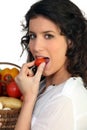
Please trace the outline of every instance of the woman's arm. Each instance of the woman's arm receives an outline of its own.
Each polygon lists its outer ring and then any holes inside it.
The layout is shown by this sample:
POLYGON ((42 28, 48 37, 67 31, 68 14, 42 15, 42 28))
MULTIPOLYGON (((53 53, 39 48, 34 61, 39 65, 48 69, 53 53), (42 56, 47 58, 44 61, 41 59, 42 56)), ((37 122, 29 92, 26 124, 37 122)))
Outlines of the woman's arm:
POLYGON ((16 78, 15 80, 19 87, 24 97, 24 100, 22 108, 19 116, 18 119, 17 123, 15 127, 15 130, 31 130, 31 124, 32 114, 34 107, 37 97, 38 93, 40 80, 43 70, 45 66, 45 63, 43 63, 39 66, 37 71, 35 75, 33 75, 32 71, 28 68, 31 67, 34 63, 32 62, 30 63, 24 64, 19 74, 16 78))
POLYGON ((36 98, 31 96, 30 99, 30 100, 24 102, 19 116, 15 129, 16 130, 31 130, 31 125, 32 113, 36 99, 36 98))

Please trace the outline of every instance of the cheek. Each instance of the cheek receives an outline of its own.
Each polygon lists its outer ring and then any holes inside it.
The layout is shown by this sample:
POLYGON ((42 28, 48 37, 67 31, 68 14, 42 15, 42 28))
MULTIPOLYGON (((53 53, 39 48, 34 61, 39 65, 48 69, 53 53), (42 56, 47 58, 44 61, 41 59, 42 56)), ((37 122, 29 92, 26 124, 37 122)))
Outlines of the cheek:
POLYGON ((30 46, 28 46, 31 53, 33 54, 33 46, 30 42, 29 45, 30 46))
POLYGON ((55 54, 56 58, 56 60, 57 58, 59 63, 64 62, 65 62, 66 58, 66 48, 61 48, 55 51, 56 55, 55 54))
POLYGON ((53 48, 49 47, 49 49, 48 49, 50 53, 53 57, 59 57, 60 58, 65 57, 67 49, 62 47, 51 47, 53 48))
MULTIPOLYGON (((57 63, 57 65, 63 65, 65 62, 66 61, 66 51, 67 51, 67 46, 57 46, 56 48, 54 47, 52 48, 51 56, 52 60, 54 63, 57 63)), ((56 65, 56 64, 55 65, 56 65)))

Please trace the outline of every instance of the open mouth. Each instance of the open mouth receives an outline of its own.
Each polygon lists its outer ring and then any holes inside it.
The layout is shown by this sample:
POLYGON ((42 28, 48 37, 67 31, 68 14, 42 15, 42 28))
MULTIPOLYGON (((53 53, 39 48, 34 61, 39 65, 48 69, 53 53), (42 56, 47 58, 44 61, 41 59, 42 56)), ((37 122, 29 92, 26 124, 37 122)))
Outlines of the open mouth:
POLYGON ((49 57, 36 57, 37 62, 42 62, 40 61, 44 62, 43 61, 47 64, 49 61, 50 60, 49 57))
POLYGON ((39 66, 42 62, 45 62, 47 65, 49 61, 49 58, 47 57, 42 57, 38 56, 40 57, 36 57, 35 62, 35 66, 39 66))
POLYGON ((44 57, 44 58, 46 62, 46 65, 48 63, 50 59, 48 57, 44 57))
POLYGON ((31 68, 34 74, 36 73, 37 69, 38 66, 43 62, 47 63, 45 64, 47 65, 50 59, 47 57, 36 57, 35 60, 35 65, 32 67, 31 68))

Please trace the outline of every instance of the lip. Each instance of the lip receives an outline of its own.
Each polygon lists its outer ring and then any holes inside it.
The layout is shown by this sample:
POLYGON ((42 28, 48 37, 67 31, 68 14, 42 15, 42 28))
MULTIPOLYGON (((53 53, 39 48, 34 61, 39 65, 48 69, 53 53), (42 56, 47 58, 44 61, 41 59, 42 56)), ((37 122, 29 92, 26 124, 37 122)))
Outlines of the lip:
POLYGON ((47 65, 50 59, 49 57, 41 56, 36 56, 35 59, 39 59, 44 58, 46 61, 46 63, 47 65))

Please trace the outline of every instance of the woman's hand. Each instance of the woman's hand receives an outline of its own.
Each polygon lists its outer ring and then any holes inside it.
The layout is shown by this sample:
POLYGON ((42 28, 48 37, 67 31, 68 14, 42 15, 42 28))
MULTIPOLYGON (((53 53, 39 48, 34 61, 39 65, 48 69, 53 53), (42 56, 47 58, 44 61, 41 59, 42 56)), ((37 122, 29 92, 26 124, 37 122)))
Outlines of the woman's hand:
POLYGON ((41 63, 38 68, 36 73, 34 76, 32 70, 30 69, 29 68, 34 65, 34 60, 33 62, 27 63, 23 65, 20 71, 20 72, 15 79, 16 83, 18 84, 19 88, 21 91, 24 97, 24 101, 25 100, 33 96, 36 97, 37 97, 37 95, 38 93, 40 80, 45 66, 45 63, 41 63))

